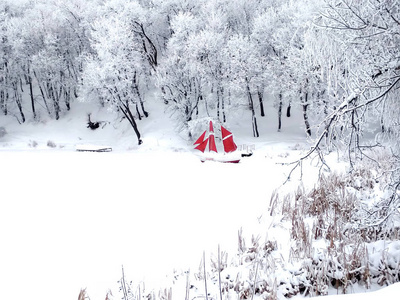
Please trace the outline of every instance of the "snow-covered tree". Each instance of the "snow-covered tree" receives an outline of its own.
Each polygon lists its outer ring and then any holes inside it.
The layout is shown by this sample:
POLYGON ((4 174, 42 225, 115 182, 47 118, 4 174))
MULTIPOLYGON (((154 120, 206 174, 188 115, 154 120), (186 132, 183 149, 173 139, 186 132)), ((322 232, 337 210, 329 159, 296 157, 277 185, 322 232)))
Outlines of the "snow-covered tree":
MULTIPOLYGON (((194 11, 178 13, 171 21, 171 29, 172 35, 168 42, 165 57, 161 66, 158 70, 160 86, 163 92, 164 100, 174 112, 178 112, 177 118, 181 123, 183 128, 188 129, 194 117, 199 118, 205 117, 217 119, 221 122, 226 122, 228 118, 228 111, 235 107, 244 107, 243 103, 247 103, 253 113, 254 111, 253 93, 257 91, 255 76, 262 64, 253 62, 256 57, 256 53, 248 54, 252 47, 245 41, 240 46, 246 46, 237 61, 232 61, 232 56, 239 55, 233 51, 239 50, 239 46, 234 50, 235 41, 234 37, 240 36, 249 41, 248 33, 251 27, 253 16, 257 11, 259 1, 252 1, 248 3, 243 14, 229 2, 214 0, 205 2, 194 11), (244 66, 250 84, 244 84, 240 94, 236 84, 238 79, 246 81, 246 75, 239 76, 234 72, 244 66), (241 60, 241 65, 236 68, 235 63, 241 60), (251 91, 248 93, 247 85, 251 91)), ((253 120, 254 134, 258 136, 256 119, 254 114, 253 120)))
MULTIPOLYGON (((180 13, 171 20, 171 28, 174 33, 168 43, 166 51, 166 56, 158 68, 158 84, 161 89, 164 103, 168 106, 170 111, 175 114, 175 118, 181 123, 180 130, 187 130, 190 123, 202 97, 202 88, 203 82, 200 77, 197 68, 197 58, 195 58, 188 47, 188 41, 191 35, 199 30, 199 20, 190 13, 185 13, 180 13)), ((191 135, 190 130, 187 134, 191 135)))
POLYGON ((397 50, 400 44, 399 33, 399 23, 400 13, 395 1, 368 1, 368 5, 345 1, 327 2, 327 7, 316 21, 318 26, 313 37, 314 41, 307 44, 313 47, 313 59, 317 59, 319 51, 323 57, 317 65, 321 68, 321 76, 326 82, 326 91, 325 100, 330 106, 325 108, 328 115, 324 129, 329 145, 335 145, 338 139, 348 147, 348 152, 352 162, 354 158, 362 157, 365 147, 362 143, 362 137, 367 132, 378 133, 378 137, 384 137, 397 144, 399 134, 398 128, 400 107, 397 102, 400 77, 400 63, 397 50))
POLYGON ((285 89, 285 84, 284 75, 286 71, 285 61, 287 58, 287 52, 290 46, 290 39, 292 35, 290 28, 286 23, 288 21, 287 16, 280 12, 281 7, 271 6, 261 13, 255 18, 251 38, 258 53, 259 61, 260 59, 264 80, 263 85, 270 95, 274 95, 278 101, 278 130, 281 130, 281 116, 283 102, 283 98, 282 94, 285 89))
MULTIPOLYGON (((400 42, 400 6, 398 0, 386 0, 382 1, 368 1, 364 3, 344 1, 338 1, 334 3, 328 2, 328 7, 320 21, 320 25, 338 34, 349 48, 350 70, 350 83, 346 89, 351 96, 346 99, 341 120, 345 120, 350 133, 347 140, 349 147, 356 157, 363 154, 363 148, 362 137, 364 132, 374 125, 371 129, 378 133, 378 142, 388 145, 392 145, 393 161, 395 162, 391 171, 392 175, 392 181, 388 187, 391 195, 382 207, 389 215, 393 214, 400 201, 398 190, 400 186, 399 140, 400 136, 400 106, 398 100, 400 96, 400 60, 399 56, 400 42)), ((386 215, 381 221, 387 221, 386 215)))
POLYGON ((300 72, 307 73, 301 66, 290 60, 291 53, 303 47, 303 34, 312 19, 316 4, 306 0, 297 2, 287 1, 274 2, 255 18, 251 37, 254 42, 263 66, 263 70, 264 84, 269 93, 275 96, 275 105, 278 110, 278 130, 280 130, 282 125, 281 118, 283 104, 288 105, 288 114, 290 114, 290 106, 299 102, 299 79, 296 72, 300 72))
POLYGON ((349 158, 350 170, 354 170, 357 159, 369 157, 367 151, 373 147, 368 139, 363 139, 365 133, 376 134, 377 145, 391 146, 392 157, 386 158, 392 162, 391 169, 384 172, 391 174, 391 181, 388 185, 389 195, 377 204, 373 211, 381 211, 379 215, 372 212, 365 221, 366 226, 377 226, 382 229, 397 212, 400 199, 398 191, 400 186, 399 141, 400 108, 399 103, 400 62, 398 52, 400 45, 400 14, 398 1, 326 1, 327 6, 315 23, 319 28, 310 37, 313 41, 308 41, 307 47, 314 47, 312 59, 316 60, 319 52, 323 53, 322 58, 317 65, 320 69, 321 74, 320 78, 324 80, 327 93, 324 97, 329 104, 325 120, 314 145, 311 149, 298 163, 316 151, 324 164, 323 149, 334 146, 347 152, 349 158))
POLYGON ((26 8, 26 4, 17 5, 8 1, 0 3, 0 35, 1 40, 0 53, 0 104, 3 115, 12 114, 21 122, 25 122, 26 117, 22 105, 22 98, 21 91, 24 72, 23 68, 26 58, 20 50, 22 47, 23 41, 16 35, 19 31, 13 30, 17 27, 15 25, 20 23, 20 21, 26 8))
POLYGON ((48 114, 58 119, 62 110, 69 110, 71 102, 76 96, 76 88, 79 81, 81 68, 79 60, 81 53, 89 47, 88 38, 85 34, 85 28, 82 14, 84 7, 80 6, 78 1, 59 1, 55 3, 49 3, 45 1, 27 1, 23 4, 18 3, 12 10, 7 2, 4 12, 5 19, 3 25, 3 39, 4 45, 3 49, 7 49, 2 57, 7 66, 3 69, 7 76, 8 83, 6 89, 9 99, 13 100, 10 104, 15 104, 18 108, 21 122, 25 122, 25 111, 29 107, 34 119, 38 118, 37 108, 43 106, 48 114), (22 104, 23 94, 29 94, 30 106, 22 104))
POLYGON ((146 83, 150 75, 150 68, 154 68, 157 64, 157 54, 144 30, 143 23, 145 19, 145 12, 139 4, 134 1, 127 3, 123 1, 109 1, 101 8, 103 15, 98 17, 92 25, 92 46, 95 52, 88 55, 84 71, 81 99, 98 101, 123 115, 129 122, 137 135, 138 143, 143 143, 135 119, 136 117, 141 118, 142 112, 147 118, 148 114, 144 107, 144 101, 141 89, 141 83, 146 83), (137 112, 132 113, 133 109, 137 112))
POLYGON ((253 99, 253 92, 257 90, 259 80, 262 69, 258 54, 257 54, 255 45, 253 45, 251 39, 247 36, 238 34, 231 37, 228 41, 226 47, 223 51, 225 67, 224 71, 229 81, 229 87, 232 93, 234 93, 240 99, 247 99, 242 102, 249 104, 248 107, 251 112, 252 128, 254 137, 259 137, 258 127, 255 110, 255 102, 253 99))

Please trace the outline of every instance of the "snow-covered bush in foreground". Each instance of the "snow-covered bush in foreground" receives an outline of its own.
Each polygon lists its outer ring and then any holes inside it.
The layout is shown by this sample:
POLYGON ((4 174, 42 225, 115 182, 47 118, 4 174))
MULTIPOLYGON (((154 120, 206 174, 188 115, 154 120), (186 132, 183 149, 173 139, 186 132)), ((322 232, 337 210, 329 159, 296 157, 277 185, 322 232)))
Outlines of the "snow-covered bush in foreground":
POLYGON ((318 183, 310 191, 300 186, 294 194, 280 195, 277 192, 271 195, 268 226, 264 241, 260 235, 253 235, 249 242, 240 229, 238 233, 238 252, 233 255, 219 250, 208 259, 204 256, 197 271, 175 272, 173 279, 173 285, 157 293, 145 293, 144 286, 136 294, 124 295, 124 299, 168 299, 177 298, 194 299, 198 298, 209 299, 279 299, 290 298, 296 295, 313 296, 342 293, 350 293, 359 288, 369 289, 377 285, 382 286, 389 285, 400 281, 400 250, 398 213, 377 221, 377 216, 387 205, 383 191, 389 179, 378 175, 378 170, 366 161, 352 175, 332 173, 321 176, 318 183))

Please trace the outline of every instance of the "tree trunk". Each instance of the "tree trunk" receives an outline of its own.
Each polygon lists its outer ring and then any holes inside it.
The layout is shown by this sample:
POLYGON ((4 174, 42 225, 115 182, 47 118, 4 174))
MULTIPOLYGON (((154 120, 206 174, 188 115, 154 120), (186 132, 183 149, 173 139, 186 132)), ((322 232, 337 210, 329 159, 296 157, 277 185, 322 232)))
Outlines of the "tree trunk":
POLYGON ((5 76, 0 79, 0 82, 4 83, 4 87, 0 90, 0 100, 1 108, 3 112, 4 116, 8 114, 8 107, 9 93, 8 88, 7 88, 9 83, 8 80, 8 73, 7 62, 4 62, 5 76))
POLYGON ((264 107, 263 102, 263 95, 262 91, 258 90, 258 95, 260 107, 260 113, 261 117, 264 117, 265 115, 264 107))
POLYGON ((142 120, 141 113, 140 115, 139 108, 137 101, 135 104, 137 116, 138 116, 139 120, 142 120))
POLYGON ((252 115, 252 120, 253 136, 255 137, 259 137, 259 135, 257 123, 254 106, 252 97, 250 89, 249 84, 247 84, 247 90, 249 103, 249 107, 251 111, 252 115))
POLYGON ((22 103, 20 95, 18 91, 18 82, 15 82, 12 84, 14 89, 14 94, 15 100, 21 116, 22 122, 23 124, 26 121, 25 116, 23 112, 22 105, 22 103))
POLYGON ((1 109, 3 112, 3 114, 6 114, 6 110, 3 109, 6 107, 5 104, 5 95, 4 90, 0 90, 0 105, 1 109))
POLYGON ((382 106, 382 110, 380 118, 381 132, 381 133, 385 133, 386 131, 385 124, 384 119, 385 121, 384 117, 385 105, 386 102, 384 102, 382 106))
POLYGON ((220 117, 222 111, 222 122, 224 123, 226 122, 225 105, 224 101, 223 88, 219 86, 217 88, 217 117, 221 122, 220 117))
POLYGON ((286 115, 286 117, 291 117, 291 105, 290 102, 287 108, 286 115))
POLYGON ((64 94, 65 100, 65 104, 68 111, 70 110, 70 102, 71 96, 70 87, 67 91, 67 89, 65 89, 64 94))
POLYGON ((223 119, 224 124, 226 121, 225 106, 225 102, 224 91, 223 87, 220 88, 221 92, 220 94, 221 96, 221 103, 222 107, 223 119))
MULTIPOLYGON (((197 116, 199 115, 199 111, 198 106, 196 106, 195 113, 196 117, 197 116)), ((199 95, 197 97, 197 101, 199 101, 202 97, 203 96, 199 95)))
MULTIPOLYGON (((7 115, 8 113, 8 109, 7 107, 9 96, 8 90, 5 88, 0 90, 0 102, 1 110, 2 110, 4 115, 7 115)), ((0 82, 5 82, 5 86, 7 86, 7 84, 6 79, 2 78, 1 77, 0 82)))
POLYGON ((134 77, 133 88, 137 96, 142 110, 145 117, 147 118, 149 115, 149 113, 145 110, 144 105, 144 103, 141 95, 139 90, 139 86, 138 86, 136 73, 135 71, 134 77))
POLYGON ((130 123, 136 134, 138 141, 138 145, 140 145, 144 142, 141 140, 141 136, 134 118, 129 107, 129 103, 125 104, 121 102, 122 104, 123 105, 119 105, 120 110, 122 111, 124 115, 130 123))
MULTIPOLYGON (((217 94, 216 92, 217 96, 217 117, 220 122, 220 106, 219 91, 219 87, 217 87, 217 94)), ((212 94, 213 92, 213 87, 211 92, 212 94)))
POLYGON ((281 130, 282 123, 281 118, 282 120, 282 104, 283 106, 282 97, 282 93, 279 94, 279 98, 278 115, 278 132, 282 131, 281 130))
POLYGON ((57 92, 53 86, 52 84, 48 83, 48 93, 50 97, 53 101, 53 106, 55 115, 55 119, 58 120, 59 118, 60 109, 58 96, 57 92))
POLYGON ((309 104, 308 101, 308 94, 306 91, 305 96, 305 98, 303 104, 303 116, 306 128, 306 132, 308 136, 311 136, 311 129, 308 118, 307 109, 309 104))
POLYGON ((28 76, 28 80, 30 95, 32 111, 34 120, 38 119, 37 118, 35 108, 34 96, 33 91, 32 77, 29 74, 28 76))
POLYGON ((35 71, 33 72, 35 77, 38 84, 39 89, 41 93, 45 106, 48 114, 51 115, 51 112, 49 108, 43 88, 35 71))

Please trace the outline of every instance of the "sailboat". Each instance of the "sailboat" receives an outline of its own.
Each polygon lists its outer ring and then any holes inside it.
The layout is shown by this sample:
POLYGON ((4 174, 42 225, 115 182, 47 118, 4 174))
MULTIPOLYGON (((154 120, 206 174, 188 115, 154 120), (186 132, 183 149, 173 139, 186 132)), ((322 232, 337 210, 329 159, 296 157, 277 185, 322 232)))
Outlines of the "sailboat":
POLYGON ((236 153, 237 147, 233 139, 233 134, 221 125, 222 140, 224 149, 224 153, 222 154, 218 153, 217 148, 215 142, 215 137, 214 133, 213 124, 210 120, 209 126, 209 130, 208 137, 206 137, 206 131, 203 132, 199 138, 195 141, 194 145, 198 145, 194 148, 202 152, 202 155, 199 155, 202 162, 207 161, 216 161, 230 163, 239 163, 241 155, 238 153, 236 153), (205 153, 208 144, 209 153, 205 153))

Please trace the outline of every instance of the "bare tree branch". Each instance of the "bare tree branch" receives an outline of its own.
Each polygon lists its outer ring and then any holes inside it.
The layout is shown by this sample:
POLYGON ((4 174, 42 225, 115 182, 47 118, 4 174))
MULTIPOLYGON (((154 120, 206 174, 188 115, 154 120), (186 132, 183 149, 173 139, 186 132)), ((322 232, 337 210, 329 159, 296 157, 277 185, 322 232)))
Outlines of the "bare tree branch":
MULTIPOLYGON (((336 121, 345 114, 351 113, 353 114, 360 109, 368 106, 387 95, 397 84, 400 80, 400 75, 392 84, 391 86, 382 93, 374 98, 357 105, 350 106, 355 103, 361 93, 354 94, 349 96, 340 106, 327 117, 325 121, 325 128, 309 151, 304 155, 297 160, 289 163, 285 163, 282 165, 294 165, 284 183, 287 183, 290 179, 293 172, 298 168, 302 168, 302 163, 305 159, 309 158, 312 154, 317 153, 319 158, 323 165, 329 168, 324 159, 324 155, 321 151, 321 145, 324 140, 329 134, 332 131, 336 121)), ((356 133, 360 130, 355 126, 353 119, 352 130, 352 134, 356 133)), ((361 147, 358 141, 355 147, 360 148, 361 147)), ((354 114, 352 117, 355 118, 354 114)))

